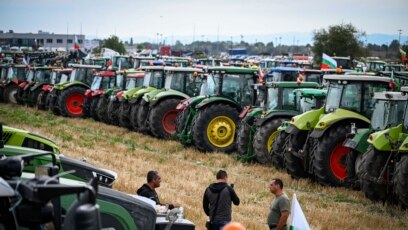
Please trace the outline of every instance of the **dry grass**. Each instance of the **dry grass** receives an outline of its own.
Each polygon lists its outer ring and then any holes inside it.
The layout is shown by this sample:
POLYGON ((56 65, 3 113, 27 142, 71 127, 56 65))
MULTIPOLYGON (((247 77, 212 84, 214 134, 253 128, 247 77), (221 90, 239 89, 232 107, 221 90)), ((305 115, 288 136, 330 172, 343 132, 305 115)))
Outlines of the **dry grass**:
POLYGON ((158 190, 161 200, 169 202, 176 200, 184 206, 186 217, 195 223, 198 229, 203 229, 206 217, 202 209, 202 197, 205 187, 214 181, 216 171, 221 168, 226 169, 229 174, 229 182, 235 184, 235 188, 241 200, 241 206, 233 206, 233 220, 241 222, 249 229, 267 229, 266 220, 269 205, 273 197, 268 191, 268 182, 272 177, 281 177, 285 183, 285 191, 290 197, 295 191, 312 229, 408 229, 408 213, 395 206, 389 206, 371 202, 360 192, 339 188, 323 187, 307 180, 292 180, 287 174, 265 166, 250 164, 243 164, 236 160, 234 155, 229 155, 216 153, 210 154, 203 154, 191 148, 185 148, 179 143, 175 141, 164 141, 129 131, 125 129, 96 122, 90 119, 72 119, 57 117, 49 113, 21 106, 0 104, 0 121, 8 125, 40 133, 56 141, 64 154, 76 158, 84 157, 93 164, 116 171, 120 175, 113 188, 128 193, 134 193, 137 188, 145 182, 145 175, 148 170, 154 169, 159 171, 163 179, 162 186, 158 190))

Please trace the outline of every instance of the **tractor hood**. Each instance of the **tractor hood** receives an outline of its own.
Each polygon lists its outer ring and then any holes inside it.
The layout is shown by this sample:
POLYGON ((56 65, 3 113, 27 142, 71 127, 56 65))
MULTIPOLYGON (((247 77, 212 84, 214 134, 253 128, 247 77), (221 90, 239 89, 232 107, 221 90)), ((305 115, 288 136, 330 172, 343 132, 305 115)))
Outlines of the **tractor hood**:
POLYGON ((348 118, 357 119, 365 122, 370 125, 370 120, 364 116, 356 112, 339 108, 340 109, 337 109, 333 112, 327 114, 320 119, 314 128, 316 130, 324 130, 326 129, 338 121, 343 120, 348 118))
POLYGON ((311 110, 298 115, 293 117, 291 120, 290 124, 295 127, 299 130, 310 130, 314 127, 315 127, 321 115, 324 114, 324 107, 322 107, 319 109, 311 110))
POLYGON ((162 99, 168 97, 174 97, 186 99, 190 98, 188 95, 179 91, 171 89, 166 89, 158 92, 150 98, 150 103, 153 105, 162 99))
POLYGON ((141 97, 145 94, 150 92, 154 90, 156 90, 156 88, 154 87, 146 87, 148 88, 143 88, 137 91, 132 95, 131 96, 129 99, 129 100, 133 100, 137 99, 141 97))
POLYGON ((143 98, 143 100, 149 103, 153 97, 154 97, 161 92, 166 91, 166 89, 162 88, 163 89, 159 89, 153 90, 149 92, 144 94, 142 98, 143 98))
POLYGON ((135 88, 124 91, 122 95, 125 100, 129 100, 129 99, 134 93, 143 88, 143 86, 138 86, 140 87, 135 87, 135 88))
POLYGON ((55 85, 54 89, 55 88, 57 90, 64 90, 64 89, 74 85, 80 85, 85 87, 86 88, 91 88, 88 85, 80 81, 73 81, 71 82, 66 82, 55 85))
POLYGON ((389 151, 393 150, 391 143, 392 142, 394 143, 398 141, 403 136, 400 136, 403 130, 403 126, 401 123, 400 125, 386 129, 381 131, 375 132, 369 135, 367 142, 373 146, 376 150, 383 151, 389 151))

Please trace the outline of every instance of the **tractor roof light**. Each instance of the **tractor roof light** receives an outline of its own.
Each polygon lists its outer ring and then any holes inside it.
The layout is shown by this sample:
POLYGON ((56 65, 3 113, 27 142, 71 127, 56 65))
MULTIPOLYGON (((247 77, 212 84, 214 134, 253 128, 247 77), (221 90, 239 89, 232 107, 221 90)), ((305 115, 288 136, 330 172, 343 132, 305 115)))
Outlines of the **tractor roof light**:
POLYGON ((324 125, 325 127, 325 122, 319 122, 319 126, 323 127, 324 125))

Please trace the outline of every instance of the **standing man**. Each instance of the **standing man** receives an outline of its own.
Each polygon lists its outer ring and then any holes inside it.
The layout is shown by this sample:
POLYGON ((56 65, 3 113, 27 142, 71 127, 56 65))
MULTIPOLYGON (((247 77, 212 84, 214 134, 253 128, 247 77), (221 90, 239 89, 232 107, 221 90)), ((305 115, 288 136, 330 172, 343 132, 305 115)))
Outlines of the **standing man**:
POLYGON ((179 206, 180 205, 175 202, 172 203, 174 204, 161 204, 157 193, 155 189, 159 187, 161 182, 161 178, 158 172, 156 171, 149 171, 147 174, 147 183, 142 185, 137 191, 137 195, 145 197, 151 199, 156 202, 157 205, 168 205, 168 209, 178 208, 179 206))
POLYGON ((203 209, 207 216, 209 216, 210 221, 209 226, 210 224, 209 230, 221 230, 223 226, 227 224, 231 221, 232 211, 232 204, 239 206, 240 200, 233 188, 227 184, 228 178, 227 172, 223 170, 219 170, 216 175, 216 182, 207 187, 204 194, 203 201, 203 209))
POLYGON ((270 207, 270 211, 268 217, 268 223, 270 230, 280 230, 287 229, 287 220, 290 213, 290 201, 288 197, 283 191, 283 183, 281 179, 277 178, 271 180, 270 187, 270 192, 274 194, 275 198, 272 202, 270 207))

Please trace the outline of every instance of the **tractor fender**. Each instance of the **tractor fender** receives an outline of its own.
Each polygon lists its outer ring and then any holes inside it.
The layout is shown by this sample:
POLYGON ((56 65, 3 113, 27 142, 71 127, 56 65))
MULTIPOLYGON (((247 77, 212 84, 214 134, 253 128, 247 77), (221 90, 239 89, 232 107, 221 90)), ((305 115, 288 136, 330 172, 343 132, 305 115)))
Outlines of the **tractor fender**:
POLYGON ((301 130, 310 130, 314 127, 315 127, 320 118, 323 113, 324 115, 324 107, 319 108, 321 109, 317 109, 311 110, 295 116, 291 118, 290 127, 291 127, 295 128, 300 131, 301 130))
POLYGON ((265 116, 260 118, 255 124, 258 127, 262 126, 265 123, 273 119, 282 118, 286 118, 289 120, 294 116, 298 114, 298 112, 296 111, 277 111, 275 112, 273 111, 271 112, 265 116))
POLYGON ((76 81, 72 81, 74 82, 68 82, 65 84, 60 86, 62 87, 58 88, 61 90, 64 90, 73 86, 81 86, 87 89, 91 89, 89 88, 91 87, 86 84, 82 82, 76 81))
POLYGON ((161 91, 151 98, 150 99, 150 103, 152 107, 163 100, 170 98, 176 98, 182 100, 190 98, 188 95, 182 92, 170 89, 170 90, 161 91))
POLYGON ((163 88, 161 89, 156 89, 144 94, 142 98, 145 102, 150 103, 153 97, 154 97, 158 94, 164 91, 165 91, 167 90, 163 88))
POLYGON ((37 83, 39 84, 34 84, 30 89, 31 92, 33 92, 39 88, 43 88, 43 86, 48 85, 50 84, 46 83, 37 83))
POLYGON ((150 92, 154 90, 156 90, 156 88, 152 87, 148 87, 146 88, 142 88, 139 90, 135 92, 131 95, 130 96, 128 99, 130 101, 137 101, 142 98, 145 94, 150 92))
POLYGON ((50 84, 45 84, 47 85, 43 85, 42 88, 43 91, 51 91, 52 90, 54 86, 50 84))
POLYGON ((373 146, 376 150, 381 151, 390 151, 395 150, 392 143, 397 143, 400 139, 404 129, 402 124, 400 124, 400 125, 383 130, 370 134, 367 140, 367 142, 373 146))
POLYGON ((208 97, 203 100, 198 104, 194 107, 199 110, 200 110, 209 106, 215 103, 224 103, 230 105, 235 108, 240 112, 242 109, 240 105, 236 102, 233 100, 223 97, 217 96, 213 96, 215 97, 208 97))
MULTIPOLYGON (((317 129, 315 126, 315 129, 311 132, 310 136, 314 138, 319 138, 323 136, 326 132, 326 131, 331 129, 331 127, 334 127, 338 125, 347 125, 353 123, 355 123, 357 128, 369 128, 370 124, 370 121, 365 119, 359 119, 355 117, 345 117, 338 119, 327 125, 322 129, 317 129)), ((322 119, 318 122, 322 122, 323 119, 322 119)))
POLYGON ((356 133, 353 137, 348 138, 344 143, 343 146, 348 147, 357 151, 360 153, 362 153, 366 152, 369 145, 368 141, 367 143, 368 136, 372 133, 372 129, 368 128, 360 128, 362 129, 358 129, 356 133))

